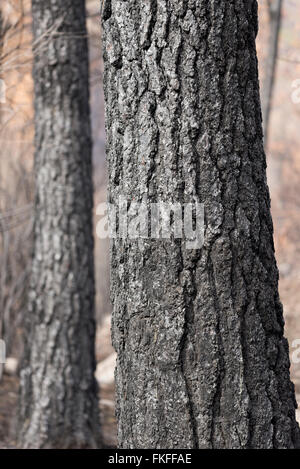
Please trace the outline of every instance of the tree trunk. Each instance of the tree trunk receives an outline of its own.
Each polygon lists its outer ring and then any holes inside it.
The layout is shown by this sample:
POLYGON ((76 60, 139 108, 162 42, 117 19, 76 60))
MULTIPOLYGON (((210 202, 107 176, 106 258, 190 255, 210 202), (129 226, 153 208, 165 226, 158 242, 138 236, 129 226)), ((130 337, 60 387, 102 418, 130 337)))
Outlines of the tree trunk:
POLYGON ((49 2, 33 0, 32 5, 35 48, 34 65, 36 146, 35 163, 36 196, 35 205, 35 233, 33 260, 27 317, 27 336, 24 361, 21 374, 19 443, 23 448, 82 448, 97 447, 99 434, 97 386, 94 376, 95 367, 94 344, 95 333, 94 312, 94 284, 92 212, 93 202, 88 64, 88 51, 84 0, 53 0, 49 2))
POLYGON ((265 147, 267 149, 271 109, 272 107, 273 96, 276 74, 276 69, 278 53, 282 10, 282 0, 273 0, 269 5, 270 30, 269 47, 266 63, 266 77, 264 81, 263 92, 263 116, 264 138, 265 147))
POLYGON ((263 140, 255 39, 258 27, 257 2, 252 0, 234 0, 223 2, 212 0, 153 0, 146 3, 138 1, 105 0, 103 8, 107 150, 109 170, 109 202, 118 206, 119 196, 138 202, 178 201, 182 204, 198 199, 205 206, 205 235, 202 249, 188 250, 184 239, 136 239, 114 237, 111 248, 112 260, 113 342, 118 354, 116 376, 119 447, 128 448, 293 448, 300 446, 299 429, 295 419, 295 393, 290 379, 288 346, 283 334, 283 315, 278 293, 278 272, 274 255, 273 234, 263 140))

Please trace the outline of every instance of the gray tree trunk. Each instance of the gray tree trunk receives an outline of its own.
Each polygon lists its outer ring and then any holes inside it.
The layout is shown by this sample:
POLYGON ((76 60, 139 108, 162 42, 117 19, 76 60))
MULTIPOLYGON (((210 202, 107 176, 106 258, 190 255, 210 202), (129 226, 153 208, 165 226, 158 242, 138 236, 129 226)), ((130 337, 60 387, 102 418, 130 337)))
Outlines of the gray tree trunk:
POLYGON ((53 0, 49 2, 33 0, 32 5, 35 48, 34 65, 36 146, 35 163, 35 177, 36 187, 34 243, 33 261, 27 313, 27 336, 24 361, 21 372, 19 443, 23 448, 97 448, 99 433, 97 387, 94 375, 95 366, 94 345, 95 332, 94 313, 94 286, 92 213, 93 201, 90 114, 89 104, 88 51, 84 0, 53 0))
POLYGON ((131 201, 178 201, 182 203, 197 199, 205 205, 205 241, 202 249, 187 251, 185 240, 114 239, 111 248, 113 319, 113 342, 118 354, 116 374, 118 433, 121 448, 294 448, 300 446, 299 429, 295 419, 295 396, 289 373, 288 344, 283 335, 283 315, 278 293, 278 272, 274 255, 272 223, 264 151, 255 41, 258 26, 257 2, 252 0, 162 0, 142 1, 105 0, 103 8, 107 150, 109 170, 109 201, 117 206, 120 195, 131 201))

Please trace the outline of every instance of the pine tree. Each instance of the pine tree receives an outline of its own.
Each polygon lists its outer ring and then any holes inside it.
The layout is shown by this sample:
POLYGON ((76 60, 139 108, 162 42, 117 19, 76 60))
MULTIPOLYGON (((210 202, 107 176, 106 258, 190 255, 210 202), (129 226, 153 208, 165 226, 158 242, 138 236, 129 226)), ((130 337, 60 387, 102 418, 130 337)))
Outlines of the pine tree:
POLYGON ((185 239, 135 239, 116 237, 112 242, 112 260, 113 342, 118 354, 116 378, 117 396, 118 437, 121 448, 295 448, 300 446, 299 428, 295 418, 295 396, 289 373, 288 345, 284 335, 283 312, 278 293, 278 272, 274 254, 273 233, 263 140, 255 39, 258 31, 257 0, 165 0, 137 1, 105 0, 103 9, 107 151, 109 171, 109 202, 118 207, 119 196, 131 202, 157 203, 162 200, 184 204, 195 200, 205 205, 205 242, 201 249, 187 249, 185 239))
POLYGON ((35 134, 35 180, 36 188, 33 262, 26 320, 27 333, 24 359, 21 372, 19 421, 19 444, 25 448, 93 448, 99 445, 98 401, 97 386, 94 376, 95 365, 94 344, 95 335, 94 304, 93 228, 92 219, 93 196, 92 177, 90 109, 89 104, 89 69, 85 6, 84 0, 55 0, 48 2, 32 0, 34 42, 35 134))

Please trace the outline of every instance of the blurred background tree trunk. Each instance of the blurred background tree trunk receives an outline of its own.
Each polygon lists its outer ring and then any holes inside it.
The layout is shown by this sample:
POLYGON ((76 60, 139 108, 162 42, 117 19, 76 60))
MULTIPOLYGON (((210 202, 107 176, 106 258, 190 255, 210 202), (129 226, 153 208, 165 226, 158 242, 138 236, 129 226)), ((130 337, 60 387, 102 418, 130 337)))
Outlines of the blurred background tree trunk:
POLYGON ((85 0, 55 0, 48 2, 32 0, 34 44, 35 132, 35 181, 36 187, 34 241, 33 259, 26 320, 26 332, 25 351, 20 377, 19 430, 19 444, 25 448, 94 448, 99 446, 98 391, 94 376, 95 366, 94 343, 95 335, 94 312, 94 291, 93 228, 92 217, 93 195, 91 151, 91 134, 89 100, 89 72, 85 6, 85 0))
POLYGON ((118 435, 120 448, 295 448, 300 446, 299 429, 295 419, 295 396, 289 373, 288 344, 283 334, 284 322, 278 291, 278 272, 274 255, 272 222, 266 175, 255 41, 258 25, 256 1, 221 2, 193 0, 160 2, 105 0, 103 10, 107 149, 109 176, 109 202, 117 206, 120 195, 130 201, 149 203, 162 201, 185 203, 198 200, 205 205, 206 235, 202 250, 186 250, 185 240, 117 239, 112 240, 111 278, 113 309, 113 342, 118 354, 116 374, 118 435))
POLYGON ((279 41, 281 22, 283 0, 268 0, 268 6, 270 26, 270 34, 268 44, 268 52, 266 62, 265 78, 263 86, 263 95, 262 99, 263 105, 263 118, 264 138, 265 148, 267 148, 269 132, 270 119, 276 74, 276 67, 278 55, 279 41))

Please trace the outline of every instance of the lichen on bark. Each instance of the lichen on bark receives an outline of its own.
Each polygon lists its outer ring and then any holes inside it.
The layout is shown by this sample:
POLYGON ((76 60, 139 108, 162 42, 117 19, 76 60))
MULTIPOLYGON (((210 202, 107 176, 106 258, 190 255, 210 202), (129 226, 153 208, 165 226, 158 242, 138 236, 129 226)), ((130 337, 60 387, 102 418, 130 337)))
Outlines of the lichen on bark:
POLYGON ((113 342, 118 354, 116 377, 118 430, 119 445, 125 448, 299 448, 299 428, 295 418, 295 393, 290 380, 288 346, 283 334, 283 315, 278 293, 278 272, 274 255, 273 233, 263 140, 255 39, 257 32, 257 2, 253 0, 161 0, 141 1, 105 0, 103 13, 107 150, 109 173, 109 201, 117 205, 120 194, 128 200, 155 202, 159 200, 186 202, 196 199, 205 205, 205 240, 202 250, 187 251, 183 240, 113 239, 111 249, 111 289, 113 305, 113 342))

